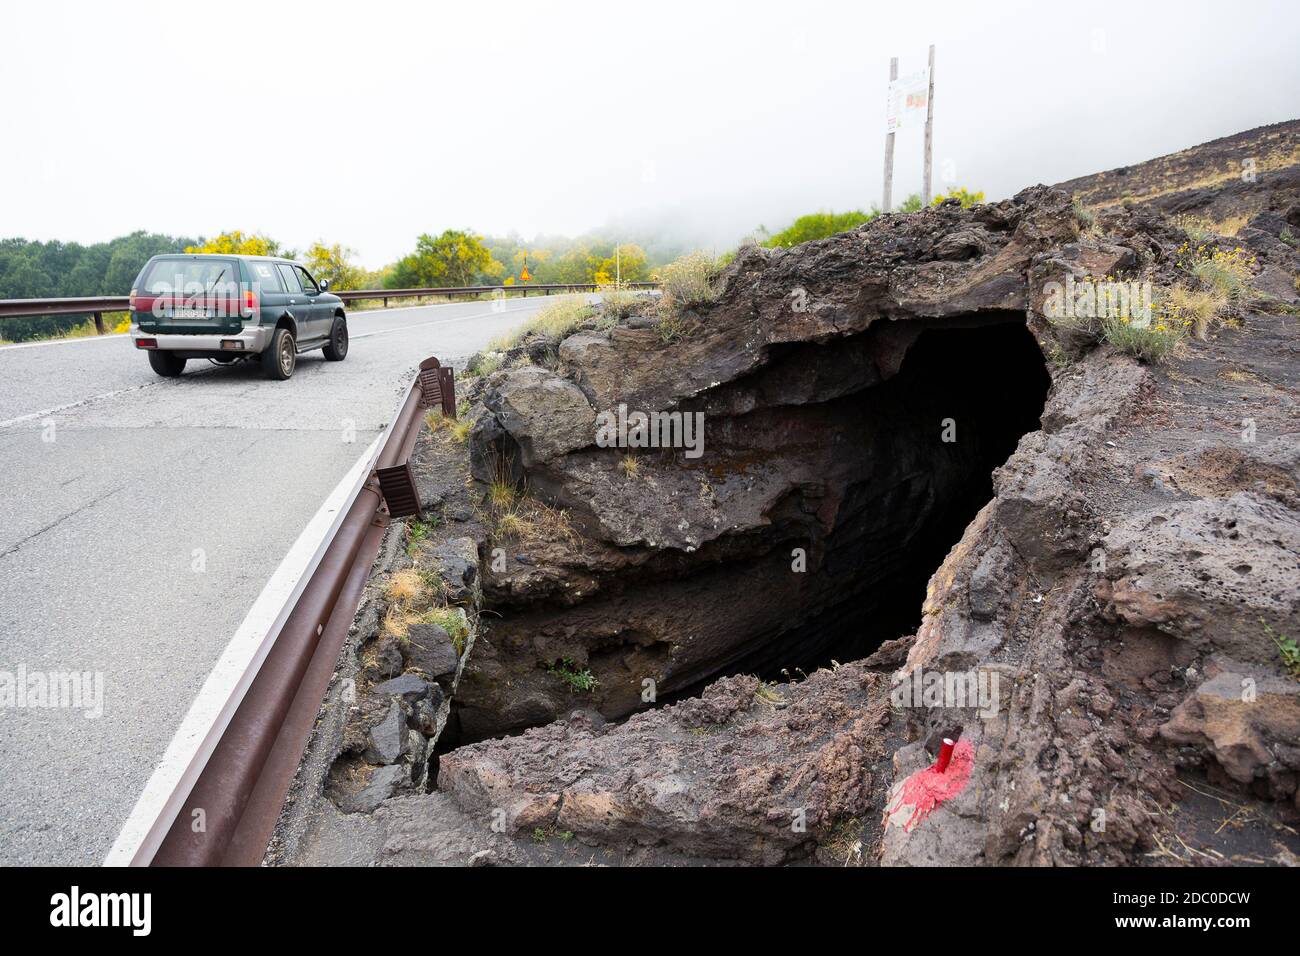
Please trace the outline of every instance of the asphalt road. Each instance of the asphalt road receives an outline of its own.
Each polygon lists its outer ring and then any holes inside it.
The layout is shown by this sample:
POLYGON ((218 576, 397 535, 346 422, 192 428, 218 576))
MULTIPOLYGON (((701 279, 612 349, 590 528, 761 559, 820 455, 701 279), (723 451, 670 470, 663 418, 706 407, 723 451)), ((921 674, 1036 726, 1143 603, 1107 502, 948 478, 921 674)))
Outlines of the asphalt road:
POLYGON ((192 360, 179 379, 158 379, 126 336, 0 348, 0 778, 0 864, 96 864, 102 860, 205 678, 281 559, 327 496, 388 422, 419 361, 432 354, 455 365, 546 303, 541 297, 500 302, 502 313, 483 302, 351 314, 351 351, 343 363, 326 362, 318 351, 302 356, 292 380, 272 383, 255 366, 226 368, 192 360), (80 708, 39 706, 33 691, 53 674, 88 673, 80 708), (102 714, 95 715, 95 675, 102 675, 102 714), (26 701, 13 684, 24 673, 26 701))

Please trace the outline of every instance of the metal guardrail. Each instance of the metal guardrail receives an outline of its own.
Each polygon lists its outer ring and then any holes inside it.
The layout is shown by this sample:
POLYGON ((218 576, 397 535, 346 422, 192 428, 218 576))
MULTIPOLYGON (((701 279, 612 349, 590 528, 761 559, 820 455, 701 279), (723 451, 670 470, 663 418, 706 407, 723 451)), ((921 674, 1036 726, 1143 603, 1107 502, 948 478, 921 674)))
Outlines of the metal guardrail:
MULTIPOLYGON (((455 287, 435 287, 404 289, 383 289, 330 291, 345 302, 364 300, 382 300, 386 308, 391 299, 441 297, 502 293, 507 297, 516 294, 526 298, 530 292, 548 294, 555 292, 593 292, 607 287, 590 283, 586 284, 552 284, 455 287)), ((46 315, 87 315, 93 317, 98 335, 106 333, 102 314, 129 311, 129 296, 102 296, 97 297, 36 298, 32 299, 0 299, 0 319, 46 315)), ((622 283, 622 288, 641 289, 656 288, 658 284, 651 282, 622 283)))
POLYGON ((125 846, 115 846, 107 862, 137 866, 259 866, 310 736, 390 518, 421 513, 410 460, 426 410, 437 407, 448 417, 456 416, 453 370, 432 357, 422 362, 390 425, 363 469, 365 476, 340 504, 338 519, 319 547, 319 559, 291 594, 260 642, 270 649, 247 665, 220 711, 200 730, 194 731, 195 748, 176 762, 173 774, 152 780, 140 801, 151 808, 125 846), (201 815, 204 827, 192 825, 201 815))
MULTIPOLYGON (((548 294, 556 292, 572 293, 581 292, 594 292, 607 287, 593 283, 579 284, 554 283, 529 285, 523 284, 503 286, 440 287, 398 290, 359 290, 331 291, 346 302, 361 300, 383 299, 386 307, 390 299, 434 297, 439 296, 478 295, 502 292, 508 297, 514 293, 526 298, 529 292, 548 294)), ((659 283, 651 282, 621 283, 620 288, 637 289, 657 288, 659 283)))

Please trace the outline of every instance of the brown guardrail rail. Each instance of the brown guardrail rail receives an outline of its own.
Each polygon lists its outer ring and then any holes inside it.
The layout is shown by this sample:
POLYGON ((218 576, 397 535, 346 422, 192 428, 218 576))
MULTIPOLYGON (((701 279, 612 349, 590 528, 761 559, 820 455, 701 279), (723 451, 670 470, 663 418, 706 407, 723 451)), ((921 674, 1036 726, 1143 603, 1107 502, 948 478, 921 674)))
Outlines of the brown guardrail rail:
POLYGON ((251 659, 244 673, 232 680, 229 698, 202 727, 191 727, 184 754, 160 765, 105 863, 138 866, 259 866, 300 761, 390 518, 419 513, 420 503, 408 462, 426 410, 437 406, 449 417, 456 415, 453 370, 432 357, 422 362, 392 421, 365 465, 365 479, 354 487, 338 509, 341 516, 320 546, 318 561, 287 600, 257 644, 270 650, 251 659), (385 470, 398 475, 399 483, 380 482, 385 470))
MULTIPOLYGON (((386 306, 393 299, 492 294, 500 292, 507 296, 514 294, 526 297, 530 292, 548 294, 555 292, 593 292, 608 286, 590 284, 551 284, 451 287, 432 287, 405 289, 328 290, 345 302, 365 300, 382 300, 386 306)), ((129 311, 129 296, 102 296, 96 297, 36 298, 32 299, 0 299, 0 319, 45 315, 87 315, 93 317, 98 334, 106 334, 102 314, 129 311)), ((657 288, 657 283, 648 282, 622 283, 620 288, 641 289, 657 288)))

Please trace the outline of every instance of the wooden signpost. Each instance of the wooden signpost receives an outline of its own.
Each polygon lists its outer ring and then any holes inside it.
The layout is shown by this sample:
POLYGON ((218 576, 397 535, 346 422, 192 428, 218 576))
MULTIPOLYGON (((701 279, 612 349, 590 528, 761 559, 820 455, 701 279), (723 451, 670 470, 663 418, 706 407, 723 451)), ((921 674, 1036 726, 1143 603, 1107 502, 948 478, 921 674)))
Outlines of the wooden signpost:
POLYGON ((885 212, 892 211, 893 156, 896 130, 918 124, 921 105, 926 109, 924 125, 924 167, 922 201, 927 206, 932 198, 932 146, 935 46, 930 44, 927 70, 923 73, 914 73, 900 79, 898 75, 898 59, 891 57, 882 205, 885 212))
MULTIPOLYGON (((884 173, 883 200, 883 211, 887 213, 891 210, 892 201, 893 156, 894 152, 895 135, 893 124, 889 123, 886 139, 884 173)), ((893 100, 893 85, 897 79, 898 71, 898 59, 895 57, 890 59, 890 63, 891 113, 893 100)))

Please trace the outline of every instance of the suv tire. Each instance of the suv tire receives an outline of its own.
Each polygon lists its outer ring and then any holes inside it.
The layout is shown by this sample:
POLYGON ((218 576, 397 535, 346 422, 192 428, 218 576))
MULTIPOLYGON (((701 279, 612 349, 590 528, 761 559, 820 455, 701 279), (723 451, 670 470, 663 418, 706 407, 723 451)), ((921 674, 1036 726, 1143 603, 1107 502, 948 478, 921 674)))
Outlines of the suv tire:
POLYGON ((177 377, 182 373, 186 365, 186 359, 177 356, 173 353, 167 351, 149 350, 148 359, 152 369, 161 377, 177 377))
POLYGON ((261 362, 264 374, 270 379, 283 381, 290 378, 296 366, 296 342, 291 332, 286 328, 277 328, 268 347, 261 354, 261 362))
POLYGON ((348 350, 348 333, 346 319, 342 317, 336 317, 333 323, 328 341, 323 349, 324 357, 330 361, 341 361, 346 357, 348 350))

